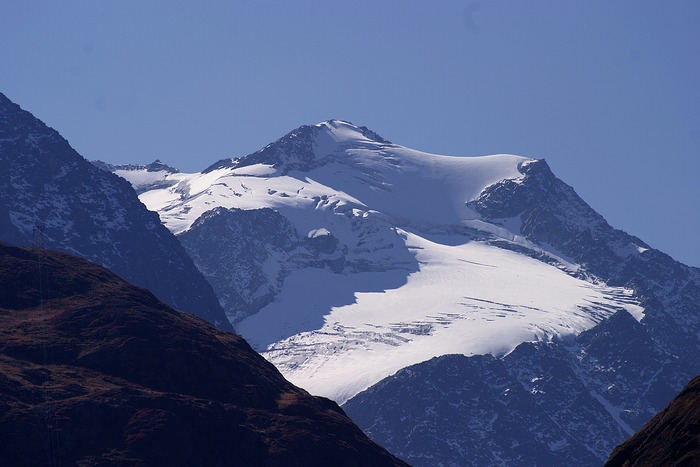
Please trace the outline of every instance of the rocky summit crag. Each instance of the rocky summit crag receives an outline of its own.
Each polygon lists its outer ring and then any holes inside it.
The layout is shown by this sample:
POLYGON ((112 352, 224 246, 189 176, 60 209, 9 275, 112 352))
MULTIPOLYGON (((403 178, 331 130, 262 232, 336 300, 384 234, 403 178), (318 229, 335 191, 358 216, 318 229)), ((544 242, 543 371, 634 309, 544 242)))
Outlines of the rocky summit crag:
POLYGON ((43 466, 47 465, 210 466, 239 465, 283 466, 302 465, 378 466, 404 464, 370 441, 332 401, 312 396, 287 382, 273 366, 255 353, 241 337, 217 329, 198 318, 166 306, 146 290, 132 286, 105 269, 74 256, 44 250, 19 248, 0 243, 0 458, 2 465, 43 466))

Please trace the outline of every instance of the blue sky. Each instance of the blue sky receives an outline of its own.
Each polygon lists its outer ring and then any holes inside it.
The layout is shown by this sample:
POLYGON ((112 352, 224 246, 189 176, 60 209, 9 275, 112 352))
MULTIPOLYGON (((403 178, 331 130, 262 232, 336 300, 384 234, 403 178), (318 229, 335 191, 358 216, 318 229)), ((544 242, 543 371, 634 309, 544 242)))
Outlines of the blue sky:
POLYGON ((149 162, 157 158, 186 171, 196 171, 221 158, 249 154, 300 125, 338 117, 368 127, 396 143, 429 152, 456 155, 511 153, 547 159, 555 174, 568 183, 612 224, 689 264, 700 266, 700 32, 700 2, 627 0, 545 1, 355 1, 351 2, 285 1, 11 1, 4 2, 0 25, 0 91, 62 133, 84 157, 112 162, 149 162))

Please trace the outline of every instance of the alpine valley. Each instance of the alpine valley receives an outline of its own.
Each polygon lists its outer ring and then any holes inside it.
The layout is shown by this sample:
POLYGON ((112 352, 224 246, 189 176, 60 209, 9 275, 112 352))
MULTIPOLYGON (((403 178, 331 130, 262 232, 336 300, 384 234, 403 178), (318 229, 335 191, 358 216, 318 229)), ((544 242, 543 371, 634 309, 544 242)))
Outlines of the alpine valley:
POLYGON ((303 126, 247 157, 219 160, 201 173, 183 174, 158 162, 148 166, 101 166, 131 181, 141 200, 179 240, 216 293, 231 325, 292 382, 314 394, 334 398, 375 441, 415 465, 600 465, 615 447, 642 426, 700 371, 700 270, 684 265, 609 224, 551 172, 545 161, 510 155, 459 157, 428 154, 393 144, 367 128, 332 119, 316 125, 303 126))

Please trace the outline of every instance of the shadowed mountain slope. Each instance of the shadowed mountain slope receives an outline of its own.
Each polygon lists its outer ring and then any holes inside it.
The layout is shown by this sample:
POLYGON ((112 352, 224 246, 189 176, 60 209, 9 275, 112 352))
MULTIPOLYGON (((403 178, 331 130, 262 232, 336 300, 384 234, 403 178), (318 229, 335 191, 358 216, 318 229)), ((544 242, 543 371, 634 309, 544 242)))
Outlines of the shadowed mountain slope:
POLYGON ((139 200, 132 187, 121 178, 99 169, 79 155, 60 134, 0 94, 0 240, 20 245, 29 245, 36 240, 38 225, 43 231, 41 240, 46 247, 75 254, 108 268, 134 284, 147 288, 168 305, 197 315, 225 330, 232 329, 212 289, 174 236, 161 225, 158 215, 147 210, 139 200))
POLYGON ((217 329, 198 318, 169 308, 145 290, 132 286, 104 268, 62 253, 13 247, 0 243, 0 440, 0 462, 4 465, 226 465, 403 465, 400 461, 369 440, 333 401, 313 396, 287 382, 272 365, 255 353, 241 337, 217 329))

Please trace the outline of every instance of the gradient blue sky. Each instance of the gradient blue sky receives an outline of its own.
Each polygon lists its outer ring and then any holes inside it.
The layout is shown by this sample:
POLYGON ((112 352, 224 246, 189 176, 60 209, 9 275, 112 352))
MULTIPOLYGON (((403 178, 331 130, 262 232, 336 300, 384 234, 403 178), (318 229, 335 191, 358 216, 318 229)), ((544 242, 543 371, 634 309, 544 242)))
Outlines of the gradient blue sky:
POLYGON ((688 264, 700 267, 700 1, 591 0, 373 1, 334 2, 308 1, 18 1, 3 1, 0 18, 0 91, 57 130, 86 158, 118 163, 146 163, 158 158, 185 171, 198 171, 220 158, 249 154, 300 125, 338 117, 369 127, 395 143, 429 152, 456 155, 511 153, 547 159, 553 171, 617 228, 621 228, 688 264))

